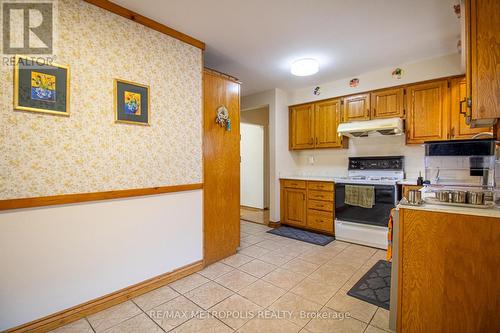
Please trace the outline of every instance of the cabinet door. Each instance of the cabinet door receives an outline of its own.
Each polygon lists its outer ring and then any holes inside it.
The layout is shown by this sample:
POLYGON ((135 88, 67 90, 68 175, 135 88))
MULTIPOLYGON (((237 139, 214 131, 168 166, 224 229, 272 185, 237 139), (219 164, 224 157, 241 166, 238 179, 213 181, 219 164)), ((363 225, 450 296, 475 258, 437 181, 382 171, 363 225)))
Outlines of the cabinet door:
POLYGON ((465 78, 456 78, 451 81, 451 96, 450 100, 451 104, 451 139, 466 139, 470 138, 474 135, 483 132, 490 132, 493 130, 490 128, 472 128, 468 125, 466 123, 464 114, 459 113, 462 112, 466 113, 466 105, 465 101, 466 97, 466 82, 465 78))
POLYGON ((491 119, 500 118, 500 82, 498 70, 500 37, 500 1, 496 0, 468 0, 466 3, 466 11, 467 47, 467 67, 468 95, 471 99, 472 105, 471 116, 472 120, 491 119))
POLYGON ((302 226, 306 224, 306 190, 293 189, 289 188, 284 188, 284 211, 285 223, 298 225, 302 225, 302 226))
POLYGON ((449 109, 448 86, 447 80, 443 80, 428 83, 412 85, 407 88, 407 107, 408 111, 407 118, 407 144, 421 143, 432 140, 445 140, 449 138, 449 117, 450 113, 449 109))
POLYGON ((369 94, 362 94, 360 95, 355 95, 346 97, 343 99, 344 117, 344 122, 355 121, 366 120, 370 119, 370 101, 369 94))
POLYGON ((342 139, 337 132, 337 128, 340 121, 340 99, 336 99, 315 104, 315 148, 333 148, 342 147, 342 139))
POLYGON ((387 118, 398 117, 403 117, 404 113, 403 99, 404 95, 404 88, 397 88, 395 89, 387 89, 371 93, 371 119, 387 118))
POLYGON ((308 104, 290 108, 289 114, 290 116, 289 120, 290 136, 290 149, 303 149, 314 148, 314 104, 308 104))

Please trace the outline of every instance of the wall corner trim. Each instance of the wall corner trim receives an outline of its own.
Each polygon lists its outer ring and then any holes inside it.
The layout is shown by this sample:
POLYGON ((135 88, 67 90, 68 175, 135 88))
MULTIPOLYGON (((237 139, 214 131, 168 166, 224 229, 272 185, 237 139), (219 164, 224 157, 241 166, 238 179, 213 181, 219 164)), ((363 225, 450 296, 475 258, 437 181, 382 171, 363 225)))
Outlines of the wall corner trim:
POLYGON ((167 273, 152 278, 101 297, 39 319, 4 331, 4 333, 33 332, 46 332, 65 325, 72 322, 103 310, 126 301, 155 289, 159 288, 203 269, 204 265, 202 260, 200 260, 167 273))
POLYGON ((143 25, 157 31, 196 47, 202 50, 205 50, 205 43, 190 36, 180 32, 160 23, 130 10, 126 8, 116 4, 108 0, 83 0, 89 3, 118 15, 129 19, 135 22, 143 25))
POLYGON ((0 200, 0 211, 17 209, 38 207, 76 203, 124 198, 142 196, 163 194, 168 193, 203 189, 203 183, 193 183, 195 184, 190 184, 144 188, 99 192, 57 195, 53 196, 14 199, 0 200))

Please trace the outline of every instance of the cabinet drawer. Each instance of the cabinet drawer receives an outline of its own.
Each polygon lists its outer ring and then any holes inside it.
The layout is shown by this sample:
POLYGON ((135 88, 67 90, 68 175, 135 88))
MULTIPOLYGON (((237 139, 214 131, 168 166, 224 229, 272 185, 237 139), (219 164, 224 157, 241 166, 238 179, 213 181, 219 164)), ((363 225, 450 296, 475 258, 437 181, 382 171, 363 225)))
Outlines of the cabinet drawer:
POLYGON ((333 192, 315 191, 308 191, 308 199, 311 200, 331 201, 333 201, 334 196, 333 192))
POLYGON ((323 212, 309 209, 307 219, 307 226, 315 229, 329 232, 333 232, 334 228, 333 221, 333 214, 331 213, 323 212))
POLYGON ((323 201, 312 200, 308 200, 308 208, 322 211, 332 212, 333 210, 333 202, 323 201))
POLYGON ((283 182, 284 187, 292 188, 296 188, 305 189, 306 187, 306 181, 300 180, 288 180, 284 179, 283 182))
POLYGON ((308 181, 307 185, 308 187, 308 189, 326 191, 333 191, 334 185, 333 183, 326 182, 308 181))

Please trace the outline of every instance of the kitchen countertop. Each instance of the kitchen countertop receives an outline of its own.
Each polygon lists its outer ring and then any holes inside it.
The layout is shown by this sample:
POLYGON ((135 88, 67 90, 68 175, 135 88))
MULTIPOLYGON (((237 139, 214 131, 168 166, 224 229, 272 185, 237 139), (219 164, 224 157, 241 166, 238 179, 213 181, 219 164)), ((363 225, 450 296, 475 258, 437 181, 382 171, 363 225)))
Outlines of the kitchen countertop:
POLYGON ((420 206, 413 206, 401 204, 398 205, 397 208, 410 209, 423 211, 440 212, 444 213, 457 214, 478 216, 489 217, 500 218, 500 209, 496 208, 486 209, 455 206, 451 206, 425 203, 420 206))
POLYGON ((340 178, 340 176, 338 177, 323 175, 280 175, 280 179, 289 179, 300 180, 321 181, 334 182, 336 178, 340 178))
POLYGON ((417 184, 417 180, 415 179, 404 179, 397 182, 397 183, 401 185, 414 185, 416 186, 417 184))

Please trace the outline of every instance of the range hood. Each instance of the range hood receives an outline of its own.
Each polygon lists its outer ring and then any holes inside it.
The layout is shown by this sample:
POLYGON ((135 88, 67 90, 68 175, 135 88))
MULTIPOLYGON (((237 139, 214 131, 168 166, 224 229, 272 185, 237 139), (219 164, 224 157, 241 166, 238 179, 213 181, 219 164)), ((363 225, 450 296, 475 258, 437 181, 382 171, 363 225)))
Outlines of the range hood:
POLYGON ((374 136, 389 135, 402 135, 404 132, 403 120, 400 118, 389 118, 385 119, 379 119, 346 123, 341 123, 338 127, 337 131, 339 135, 342 135, 355 138, 358 137, 374 136))

